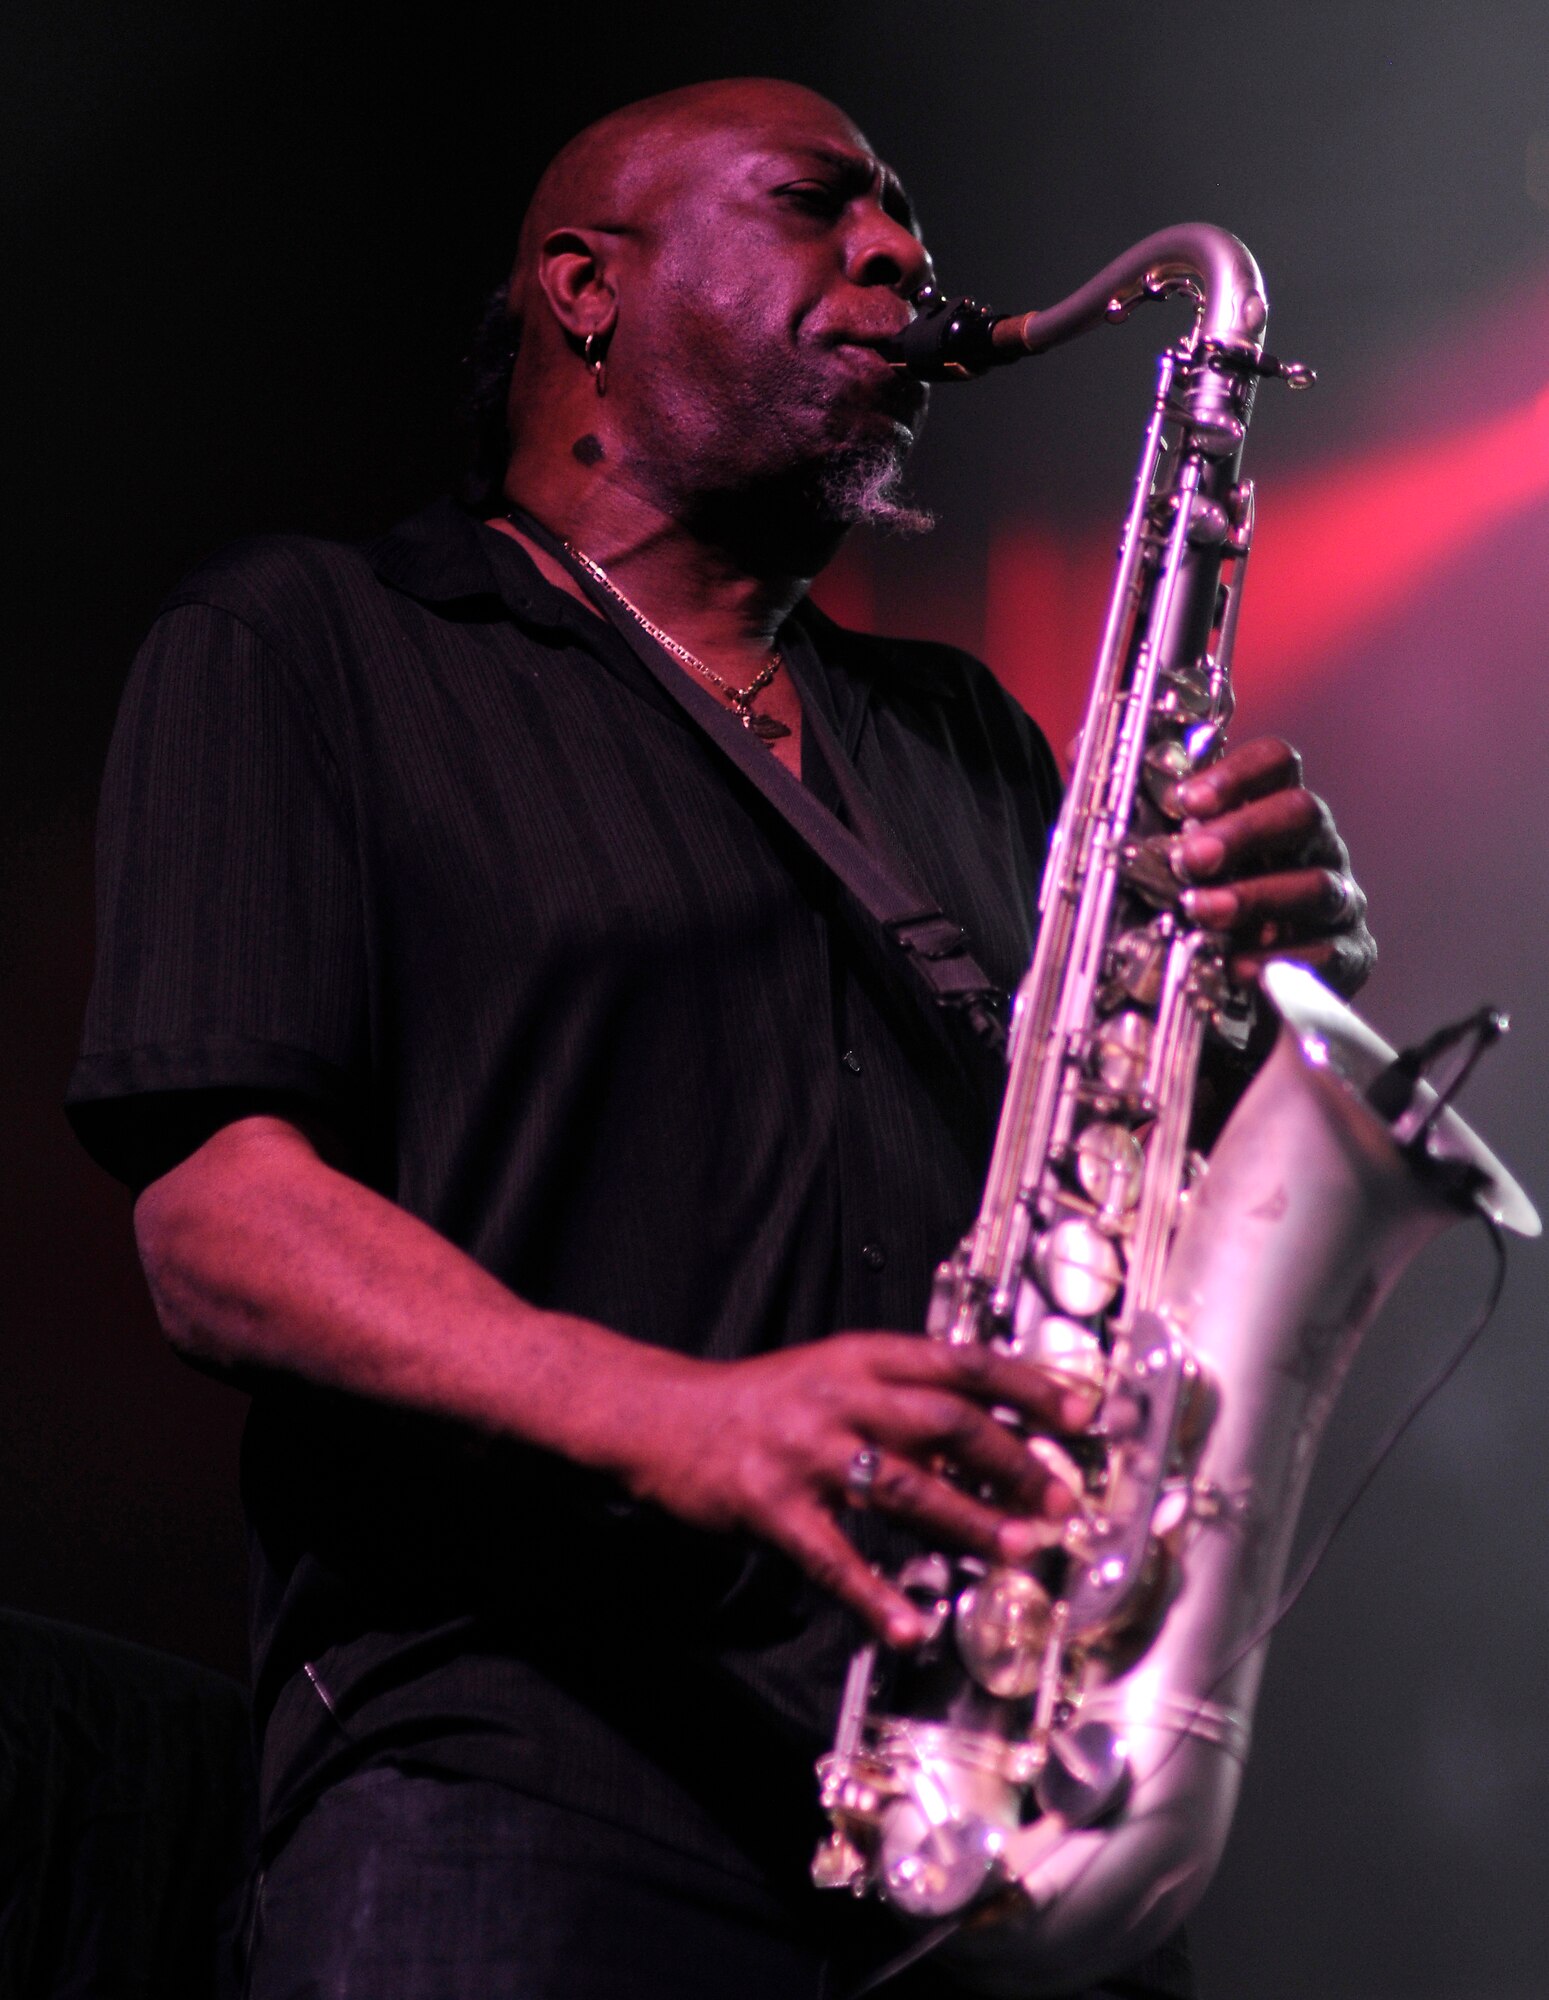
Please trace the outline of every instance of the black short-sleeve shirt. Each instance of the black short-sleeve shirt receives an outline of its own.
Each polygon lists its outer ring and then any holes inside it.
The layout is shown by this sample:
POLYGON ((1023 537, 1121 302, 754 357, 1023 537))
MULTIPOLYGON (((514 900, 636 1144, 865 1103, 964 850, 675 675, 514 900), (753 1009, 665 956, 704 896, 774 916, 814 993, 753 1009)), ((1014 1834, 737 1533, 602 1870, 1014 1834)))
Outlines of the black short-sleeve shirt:
MULTIPOLYGON (((849 1327, 919 1327, 932 1269, 973 1217, 1001 1078, 960 1024, 932 1012, 890 946, 722 753, 658 687, 613 629, 546 583, 515 544, 443 504, 366 549, 299 539, 257 540, 214 560, 173 594, 134 667, 111 752, 100 833, 98 966, 69 1110, 86 1145, 132 1183, 158 1172, 234 1106, 299 1103, 337 1132, 357 1173, 534 1301, 697 1356, 737 1358, 849 1327)), ((679 1527, 544 1455, 291 1380, 257 1384, 243 1451, 265 1808, 274 1828, 334 1773, 369 1758, 493 1776, 739 1864, 811 1810, 810 1759, 828 1734, 853 1627, 777 1558, 679 1527)), ((983 667, 951 649, 851 635, 806 609, 786 637, 804 701, 825 713, 907 861, 1008 989, 1024 970, 1057 775, 1043 739, 983 667)), ((805 779, 837 806, 819 758, 805 779)))

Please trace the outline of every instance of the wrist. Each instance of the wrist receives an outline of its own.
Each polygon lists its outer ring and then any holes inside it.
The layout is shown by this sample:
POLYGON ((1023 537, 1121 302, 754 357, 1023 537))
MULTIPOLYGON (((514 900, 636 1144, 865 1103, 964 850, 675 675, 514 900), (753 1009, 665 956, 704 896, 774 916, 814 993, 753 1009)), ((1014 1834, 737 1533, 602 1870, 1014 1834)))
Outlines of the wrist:
POLYGON ((562 1313, 543 1313, 545 1345, 565 1360, 535 1398, 527 1384, 515 1426, 528 1440, 615 1481, 635 1498, 653 1497, 661 1448, 681 1432, 685 1398, 720 1364, 705 1362, 616 1332, 597 1323, 562 1313), (541 1410, 545 1416, 539 1425, 530 1420, 541 1410))

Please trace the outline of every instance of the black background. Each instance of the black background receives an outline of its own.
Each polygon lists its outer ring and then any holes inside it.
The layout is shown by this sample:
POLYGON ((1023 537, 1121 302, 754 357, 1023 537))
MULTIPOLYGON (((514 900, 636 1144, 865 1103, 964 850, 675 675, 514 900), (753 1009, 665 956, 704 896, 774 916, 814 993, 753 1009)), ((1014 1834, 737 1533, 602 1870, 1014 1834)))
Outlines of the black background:
MULTIPOLYGON (((392 28, 353 8, 35 3, 6 11, 0 53, 13 100, 0 131, 10 365, 4 748, 5 1380, 0 1405, 0 1592, 5 1599, 242 1670, 241 1550, 233 1487, 239 1399, 178 1367, 162 1351, 130 1252, 128 1202, 75 1151, 58 1109, 90 965, 90 818, 108 728, 130 652, 163 593, 203 552, 252 529, 369 533, 448 482, 454 368, 479 301, 508 260, 526 191, 567 134, 616 102, 704 75, 772 72, 812 84, 845 105, 909 183, 945 277, 1011 309, 1055 298, 1148 229, 1202 214, 1249 240, 1271 280, 1274 346, 1319 364, 1314 398, 1265 397, 1252 448, 1269 540, 1276 490, 1348 495, 1352 541, 1370 532, 1361 502, 1393 460, 1519 410, 1549 376, 1549 17, 1536 5, 1196 5, 1087 0, 608 9, 434 9, 392 28)), ((1517 1999, 1545 1991, 1549 1636, 1541 1253, 1526 1247, 1487 1342, 1406 1441, 1276 1644, 1234 1847, 1196 1927, 1215 2000, 1517 1999)), ((1538 496, 1469 531, 1489 461, 1434 503, 1459 532, 1383 612, 1345 631, 1331 603, 1318 655, 1254 694, 1251 585, 1238 666, 1246 723, 1290 734, 1351 840, 1385 951, 1366 1010, 1394 1038, 1491 997, 1516 1011, 1517 1031, 1471 1089, 1473 1116, 1539 1195, 1549 1193, 1542 1081, 1549 1063, 1543 622, 1549 607, 1549 519, 1538 496)), ((917 482, 944 518, 929 544, 852 556, 895 626, 970 637, 993 538, 1017 528, 1088 542, 1123 502, 1155 339, 1130 328, 961 395, 940 397, 917 482)), ((1486 1272, 1481 1244, 1458 1231, 1403 1285, 1346 1397, 1311 1507, 1327 1508, 1377 1432, 1471 1310, 1486 1272)))

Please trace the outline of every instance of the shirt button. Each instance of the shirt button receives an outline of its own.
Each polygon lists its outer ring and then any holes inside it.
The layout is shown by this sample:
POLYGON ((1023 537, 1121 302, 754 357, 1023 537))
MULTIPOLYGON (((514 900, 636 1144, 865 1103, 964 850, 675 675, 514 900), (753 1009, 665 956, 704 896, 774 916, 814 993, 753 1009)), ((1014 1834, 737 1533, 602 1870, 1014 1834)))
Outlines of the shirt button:
POLYGON ((874 1272, 879 1272, 885 1267, 887 1259, 885 1249, 877 1242, 868 1242, 862 1246, 860 1253, 861 1259, 866 1268, 874 1272))
POLYGON ((858 1054, 852 1049, 846 1049, 839 1058, 843 1067, 853 1074, 860 1074, 862 1067, 862 1063, 858 1054))

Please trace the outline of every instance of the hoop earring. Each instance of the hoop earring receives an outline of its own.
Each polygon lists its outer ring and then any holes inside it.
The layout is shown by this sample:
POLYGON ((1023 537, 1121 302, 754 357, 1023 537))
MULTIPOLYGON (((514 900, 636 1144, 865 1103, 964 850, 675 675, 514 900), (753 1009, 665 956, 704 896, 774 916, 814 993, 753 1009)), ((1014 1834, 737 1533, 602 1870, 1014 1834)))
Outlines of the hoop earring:
POLYGON ((603 336, 593 331, 586 336, 583 343, 583 361, 593 374, 596 393, 601 398, 606 395, 606 371, 603 336))

